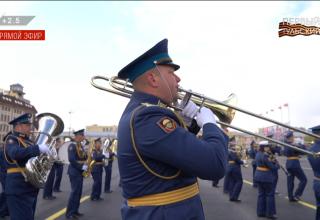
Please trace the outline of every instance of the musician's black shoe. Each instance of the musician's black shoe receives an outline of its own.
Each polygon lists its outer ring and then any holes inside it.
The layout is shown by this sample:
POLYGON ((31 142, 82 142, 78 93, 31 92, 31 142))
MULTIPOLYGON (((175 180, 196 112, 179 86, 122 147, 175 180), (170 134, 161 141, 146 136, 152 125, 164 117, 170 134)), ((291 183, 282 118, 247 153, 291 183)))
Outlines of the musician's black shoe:
POLYGON ((241 202, 241 200, 239 199, 229 199, 229 201, 234 202, 241 202))
POLYGON ((295 198, 292 198, 288 200, 291 202, 298 202, 299 200, 295 198))
POLYGON ((83 215, 85 214, 81 213, 78 212, 74 214, 75 216, 80 217, 85 216, 83 215))

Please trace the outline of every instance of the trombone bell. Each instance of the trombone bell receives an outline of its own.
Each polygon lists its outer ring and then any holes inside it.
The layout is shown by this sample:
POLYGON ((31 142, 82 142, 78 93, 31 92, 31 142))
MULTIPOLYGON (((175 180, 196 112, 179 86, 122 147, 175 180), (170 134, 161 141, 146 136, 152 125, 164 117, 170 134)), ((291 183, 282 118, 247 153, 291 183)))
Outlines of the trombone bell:
MULTIPOLYGON (((196 104, 201 107, 204 106, 208 108, 218 117, 220 121, 228 124, 232 124, 231 123, 235 115, 236 111, 235 109, 219 104, 216 103, 208 99, 202 98, 197 97, 199 96, 193 96, 193 92, 188 92, 185 93, 191 93, 191 97, 190 100, 191 100, 196 104)), ((237 102, 237 96, 233 93, 228 96, 228 98, 222 102, 228 105, 236 106, 237 102)))

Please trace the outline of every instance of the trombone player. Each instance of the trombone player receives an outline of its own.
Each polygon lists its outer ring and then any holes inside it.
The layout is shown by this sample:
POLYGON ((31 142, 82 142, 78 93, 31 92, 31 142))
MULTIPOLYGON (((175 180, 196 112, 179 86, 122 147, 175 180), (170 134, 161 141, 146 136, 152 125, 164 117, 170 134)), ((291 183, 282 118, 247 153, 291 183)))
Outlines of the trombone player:
MULTIPOLYGON (((314 175, 313 187, 314 193, 316 200, 316 207, 317 205, 316 214, 316 220, 320 220, 320 159, 319 155, 320 149, 320 139, 316 139, 314 144, 312 145, 310 149, 312 152, 316 152, 318 157, 315 157, 308 155, 308 159, 313 171, 314 175)), ((319 135, 320 135, 320 125, 310 128, 313 133, 319 135)))
MULTIPOLYGON (((287 181, 288 193, 288 197, 290 202, 296 202, 301 199, 300 198, 302 195, 305 187, 307 183, 307 179, 305 174, 301 167, 299 159, 302 153, 299 152, 291 148, 285 147, 284 152, 285 156, 287 156, 286 168, 288 172, 287 181), (295 176, 300 181, 298 187, 295 192, 296 193, 293 193, 294 189, 294 180, 295 176)), ((289 144, 294 144, 294 135, 292 131, 288 131, 285 135, 286 140, 284 141, 289 144)))
POLYGON ((191 101, 183 108, 182 115, 195 119, 199 127, 203 128, 203 139, 199 140, 196 135, 185 129, 184 123, 178 115, 165 106, 171 106, 178 98, 178 88, 180 79, 175 73, 179 66, 173 63, 168 54, 167 39, 164 39, 118 72, 118 78, 127 79, 133 84, 134 91, 128 104, 123 113, 118 125, 118 160, 120 175, 125 202, 121 210, 123 220, 159 219, 166 215, 168 219, 194 219, 201 220, 205 219, 198 188, 197 177, 208 180, 219 179, 223 177, 226 169, 228 138, 216 124, 215 116, 211 110, 205 107, 199 108, 191 101))

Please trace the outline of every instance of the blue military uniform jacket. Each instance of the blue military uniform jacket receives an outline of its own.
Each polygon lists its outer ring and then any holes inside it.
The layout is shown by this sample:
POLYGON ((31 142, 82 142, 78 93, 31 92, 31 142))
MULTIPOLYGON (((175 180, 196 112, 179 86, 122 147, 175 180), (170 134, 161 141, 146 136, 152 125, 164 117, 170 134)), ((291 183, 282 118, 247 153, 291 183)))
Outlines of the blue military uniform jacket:
POLYGON ((76 143, 74 142, 70 144, 68 148, 68 158, 70 163, 68 169, 68 174, 71 175, 82 175, 83 170, 82 169, 83 164, 86 162, 87 157, 86 153, 83 148, 81 144, 82 143, 76 143))
MULTIPOLYGON (((7 171, 11 168, 15 168, 19 167, 24 168, 28 160, 32 157, 39 156, 40 153, 38 145, 34 145, 29 138, 25 135, 17 132, 14 132, 8 136, 5 142, 4 153, 6 164, 7 171)), ((6 194, 12 194, 33 193, 31 192, 37 193, 38 189, 34 187, 31 183, 25 181, 25 179, 22 173, 8 173, 6 179, 6 194)))
POLYGON ((120 120, 118 130, 118 151, 117 153, 124 199, 133 198, 151 194, 160 193, 169 191, 194 184, 197 180, 197 177, 210 180, 222 178, 225 174, 227 161, 227 151, 228 137, 214 124, 205 124, 203 128, 203 136, 201 141, 193 134, 182 127, 176 114, 167 108, 160 107, 161 103, 157 97, 147 94, 135 91, 132 96, 120 120), (175 178, 167 179, 161 178, 148 171, 139 159, 132 143, 132 137, 134 137, 136 148, 143 161, 151 170, 160 175, 168 177, 178 174, 175 178), (148 107, 141 103, 147 103, 152 104, 148 107), (134 111, 135 116, 131 117, 134 111))
POLYGON ((251 147, 249 151, 249 156, 252 160, 252 165, 255 166, 256 166, 256 163, 255 158, 258 151, 256 150, 252 147, 251 147))
MULTIPOLYGON (((300 152, 288 147, 285 147, 284 150, 284 155, 288 157, 300 157, 298 156, 302 155, 304 154, 300 152)), ((299 159, 295 159, 291 160, 292 159, 287 159, 286 164, 286 168, 289 169, 297 168, 301 168, 300 162, 299 159)), ((304 149, 305 149, 305 146, 299 146, 299 148, 304 149)), ((289 144, 291 144, 290 142, 289 144)))
POLYGON ((109 152, 108 164, 112 163, 114 161, 115 153, 114 153, 110 151, 109 152))
POLYGON ((228 158, 229 163, 229 167, 230 171, 233 170, 240 170, 240 166, 244 163, 243 162, 238 156, 236 153, 237 152, 229 151, 228 158))
POLYGON ((282 148, 278 145, 274 145, 272 146, 271 147, 271 151, 274 155, 277 154, 279 155, 277 156, 281 156, 282 154, 282 148))
POLYGON ((255 173, 255 177, 254 177, 257 182, 265 182, 270 183, 274 182, 275 177, 274 175, 274 171, 280 168, 279 167, 279 166, 269 160, 269 155, 260 151, 256 154, 256 156, 255 160, 256 160, 257 169, 255 173), (259 167, 262 167, 268 169, 267 171, 261 171, 260 172, 259 167))
MULTIPOLYGON (((320 178, 320 159, 318 158, 316 158, 310 155, 308 155, 308 159, 310 163, 315 177, 320 178)), ((320 140, 318 140, 311 146, 310 151, 315 152, 320 152, 320 140)))
POLYGON ((103 169, 103 160, 105 157, 106 156, 102 154, 102 151, 93 150, 92 157, 93 160, 95 160, 95 163, 92 170, 92 173, 100 173, 98 172, 102 173, 103 169))
POLYGON ((1 184, 4 184, 5 183, 6 175, 6 163, 4 155, 4 149, 2 146, 0 149, 0 180, 1 184))

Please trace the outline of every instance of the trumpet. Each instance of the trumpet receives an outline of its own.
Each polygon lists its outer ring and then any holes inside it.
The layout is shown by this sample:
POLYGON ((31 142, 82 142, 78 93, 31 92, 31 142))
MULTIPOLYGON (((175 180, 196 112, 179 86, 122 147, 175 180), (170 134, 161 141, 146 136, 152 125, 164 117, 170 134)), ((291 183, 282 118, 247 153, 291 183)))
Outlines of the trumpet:
MULTIPOLYGON (((303 149, 297 147, 278 140, 254 133, 236 126, 230 125, 235 115, 236 111, 238 111, 256 118, 258 118, 278 125, 304 134, 315 138, 320 139, 320 136, 285 124, 240 108, 235 106, 237 99, 235 94, 230 95, 227 100, 223 101, 219 101, 214 99, 192 91, 184 89, 181 87, 179 87, 178 92, 178 100, 180 101, 180 105, 173 105, 167 106, 175 110, 180 111, 182 110, 181 106, 185 106, 188 102, 190 100, 200 107, 204 106, 210 109, 220 120, 216 122, 223 127, 228 127, 239 131, 277 144, 283 146, 288 147, 300 152, 317 157, 320 153, 313 152, 303 149)), ((127 80, 120 79, 116 76, 110 77, 110 78, 102 76, 93 76, 91 79, 91 83, 95 88, 128 98, 130 98, 133 92, 133 87, 131 83, 127 80), (108 81, 110 88, 101 86, 96 83, 95 80, 101 80, 108 81)))

